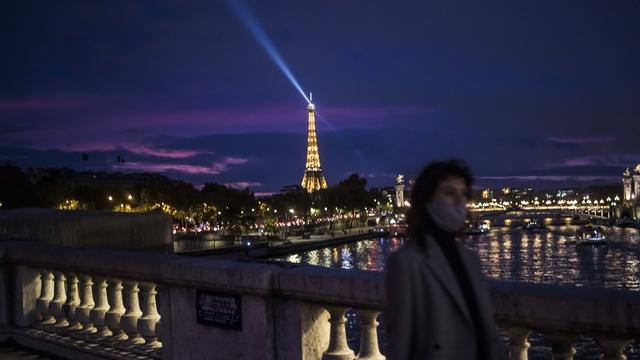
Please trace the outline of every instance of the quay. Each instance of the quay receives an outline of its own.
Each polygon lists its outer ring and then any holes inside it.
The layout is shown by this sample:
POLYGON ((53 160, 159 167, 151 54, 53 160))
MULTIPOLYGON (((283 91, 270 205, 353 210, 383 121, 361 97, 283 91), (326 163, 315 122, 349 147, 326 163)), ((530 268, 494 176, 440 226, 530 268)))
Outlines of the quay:
POLYGON ((307 239, 300 236, 293 236, 289 237, 285 240, 269 241, 261 241, 253 242, 249 245, 240 245, 209 249, 202 249, 184 250, 176 253, 180 255, 201 257, 202 256, 210 256, 240 258, 244 257, 257 258, 268 258, 286 255, 298 252, 303 251, 339 245, 365 239, 388 236, 388 231, 375 231, 369 227, 361 227, 338 232, 334 234, 314 235, 307 239))

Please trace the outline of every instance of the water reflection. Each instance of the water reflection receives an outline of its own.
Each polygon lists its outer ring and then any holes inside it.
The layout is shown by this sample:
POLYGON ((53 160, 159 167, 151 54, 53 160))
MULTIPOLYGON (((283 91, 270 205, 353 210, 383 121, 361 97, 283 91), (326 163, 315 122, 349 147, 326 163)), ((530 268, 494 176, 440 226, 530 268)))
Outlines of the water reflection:
MULTIPOLYGON (((604 228, 608 241, 608 246, 593 247, 576 245, 575 231, 580 227, 568 225, 566 226, 550 226, 548 231, 540 233, 530 233, 508 228, 494 228, 489 234, 468 236, 464 241, 466 246, 478 254, 484 274, 487 278, 551 284, 570 284, 581 286, 630 289, 640 291, 640 235, 637 229, 604 228)), ((404 240, 396 237, 363 240, 339 246, 302 252, 279 259, 283 261, 346 269, 357 269, 375 271, 383 271, 384 262, 388 255, 402 244, 404 240)))

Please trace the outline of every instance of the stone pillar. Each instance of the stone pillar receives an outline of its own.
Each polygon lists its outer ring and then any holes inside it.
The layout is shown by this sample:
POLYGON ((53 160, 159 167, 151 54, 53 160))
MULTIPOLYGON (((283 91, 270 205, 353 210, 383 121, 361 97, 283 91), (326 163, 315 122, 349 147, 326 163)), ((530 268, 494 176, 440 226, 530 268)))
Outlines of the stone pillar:
POLYGON ((630 339, 616 339, 608 337, 598 337, 598 341, 602 347, 604 355, 602 360, 624 360, 628 358, 623 354, 623 350, 634 340, 630 339))
POLYGON ((16 290, 14 299, 8 299, 8 303, 12 305, 13 321, 16 326, 26 328, 31 326, 40 320, 40 316, 37 311, 37 301, 40 297, 42 288, 40 272, 27 266, 21 265, 16 265, 16 290))
POLYGON ((145 341, 144 349, 149 350, 160 349, 162 345, 158 340, 156 332, 156 325, 160 319, 160 315, 157 310, 156 295, 157 293, 155 284, 148 282, 142 282, 140 283, 142 302, 142 315, 138 321, 137 328, 138 326, 138 331, 143 337, 145 341))
POLYGON ((41 285, 41 289, 40 296, 36 302, 36 309, 39 315, 41 320, 40 325, 48 325, 52 324, 56 321, 49 312, 49 306, 50 302, 53 298, 54 294, 54 290, 53 275, 50 271, 44 270, 40 270, 41 285))
POLYGON ((632 198, 633 193, 632 184, 632 178, 629 176, 623 176, 622 180, 623 182, 623 204, 628 205, 632 198))
POLYGON ((108 280, 107 295, 110 306, 109 310, 105 315, 105 324, 113 334, 108 340, 112 342, 119 341, 123 341, 128 338, 122 329, 121 324, 121 318, 125 311, 126 310, 123 303, 122 290, 123 288, 121 280, 113 278, 108 280))
POLYGON ((138 294, 139 293, 138 282, 131 280, 124 280, 123 285, 124 305, 127 311, 121 317, 121 328, 126 333, 128 340, 122 344, 122 348, 127 349, 136 345, 144 344, 144 341, 138 331, 137 324, 143 312, 140 310, 138 294))
MULTIPOLYGON (((283 360, 320 359, 325 350, 328 348, 330 331, 329 314, 323 307, 315 303, 311 303, 288 298, 278 298, 274 303, 274 310, 273 319, 275 323, 275 334, 274 338, 276 347, 274 352, 283 360)), ((163 340, 163 348, 166 348, 168 344, 163 340)))
POLYGON ((63 311, 67 320, 68 324, 67 330, 73 331, 82 329, 82 325, 78 321, 76 314, 76 309, 80 304, 80 298, 78 288, 78 279, 76 275, 70 272, 67 276, 67 298, 65 303, 63 306, 63 311))
POLYGON ((66 302, 67 297, 66 290, 66 277, 63 272, 59 271, 54 271, 54 294, 53 298, 49 304, 49 312, 55 319, 55 326, 59 328, 60 327, 64 327, 68 325, 68 322, 66 318, 66 315, 63 310, 63 306, 66 302))
POLYGON ((515 327, 507 328, 506 331, 509 336, 509 344, 508 344, 510 359, 513 360, 528 360, 528 351, 530 344, 527 340, 531 332, 531 330, 525 328, 515 327))
POLYGON ((357 359, 362 360, 385 360, 386 358, 380 353, 379 349, 377 331, 377 327, 379 324, 376 320, 380 313, 380 311, 370 310, 357 310, 357 314, 360 320, 360 328, 361 332, 360 345, 360 349, 357 356, 357 359))
POLYGON ((396 192, 396 204, 395 204, 397 208, 401 208, 404 207, 404 185, 402 184, 396 184, 395 188, 396 192))
POLYGON ((92 288, 93 283, 90 275, 80 275, 80 297, 81 301, 76 310, 76 317, 82 326, 82 330, 79 332, 83 335, 89 335, 94 333, 98 330, 92 324, 90 315, 91 311, 95 304, 94 302, 92 288))
POLYGON ((322 360, 353 360, 355 356, 352 350, 348 346, 346 338, 345 320, 345 314, 348 308, 342 307, 334 307, 333 306, 325 308, 330 314, 329 323, 330 321, 330 336, 328 349, 323 353, 322 360))
POLYGON ((98 338, 104 338, 112 335, 105 323, 105 316, 110 307, 109 306, 107 296, 107 280, 103 277, 96 277, 93 290, 95 301, 95 305, 90 312, 90 318, 92 323, 97 329, 95 336, 98 338))

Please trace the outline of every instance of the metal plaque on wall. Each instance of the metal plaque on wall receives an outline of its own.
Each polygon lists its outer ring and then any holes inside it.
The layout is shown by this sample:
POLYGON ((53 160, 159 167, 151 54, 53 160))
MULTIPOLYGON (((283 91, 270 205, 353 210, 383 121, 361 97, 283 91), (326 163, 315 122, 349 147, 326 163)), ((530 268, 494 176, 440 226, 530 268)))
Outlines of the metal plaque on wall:
POLYGON ((222 293, 197 290, 196 296, 197 322, 199 324, 212 326, 240 331, 242 330, 241 303, 241 297, 237 294, 222 293))

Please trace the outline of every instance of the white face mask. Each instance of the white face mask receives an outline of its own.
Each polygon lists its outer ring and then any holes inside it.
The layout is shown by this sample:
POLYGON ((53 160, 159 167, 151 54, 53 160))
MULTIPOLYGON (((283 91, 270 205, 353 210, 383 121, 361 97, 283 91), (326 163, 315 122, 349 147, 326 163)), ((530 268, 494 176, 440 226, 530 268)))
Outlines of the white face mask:
POLYGON ((427 210, 427 211, 437 226, 439 226, 441 229, 450 233, 457 233, 462 227, 467 217, 467 209, 465 205, 451 205, 445 204, 440 201, 433 201, 425 205, 427 210))

